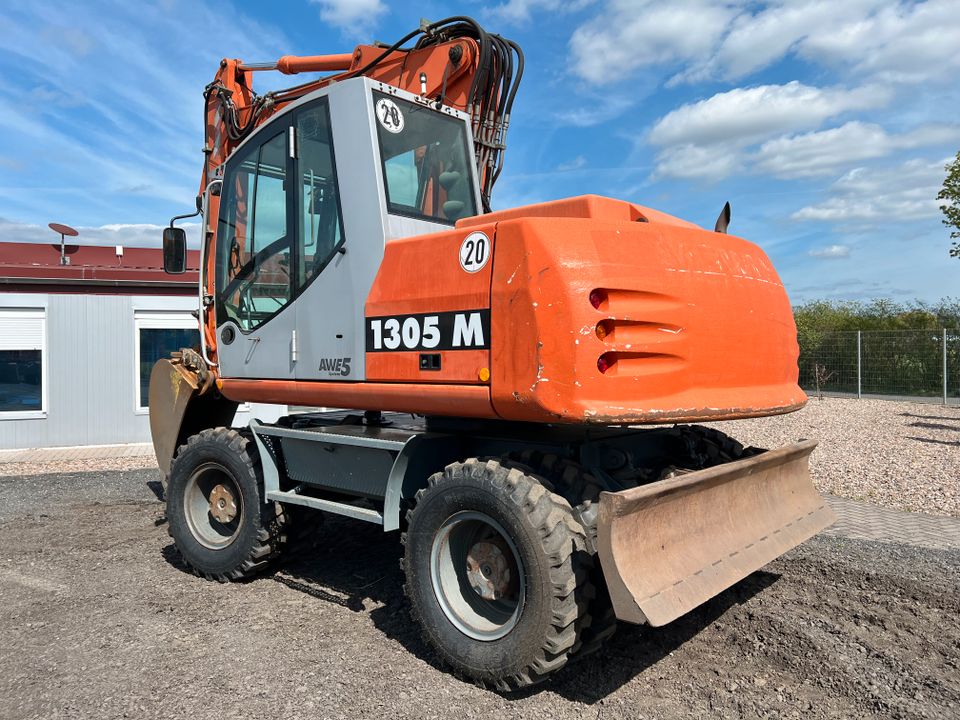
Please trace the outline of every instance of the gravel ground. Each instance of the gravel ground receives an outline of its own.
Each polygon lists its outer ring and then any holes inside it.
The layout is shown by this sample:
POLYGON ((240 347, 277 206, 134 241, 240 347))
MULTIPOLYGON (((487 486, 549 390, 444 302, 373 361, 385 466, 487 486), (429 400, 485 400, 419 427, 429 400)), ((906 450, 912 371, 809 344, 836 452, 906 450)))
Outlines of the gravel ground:
POLYGON ((439 668, 409 617, 401 589, 398 538, 364 523, 330 519, 311 544, 297 546, 274 573, 248 583, 220 585, 187 574, 166 532, 163 507, 149 487, 155 470, 0 478, 0 718, 197 718, 542 718, 960 718, 960 554, 822 537, 810 541, 669 626, 657 629, 624 626, 600 654, 562 670, 549 684, 516 696, 501 696, 456 679, 439 668))
MULTIPOLYGON (((822 492, 858 500, 863 500, 895 509, 947 516, 960 516, 960 408, 882 400, 812 399, 802 411, 783 416, 713 424, 744 443, 770 448, 803 438, 816 439, 821 443, 812 456, 811 467, 814 481, 822 492)), ((152 456, 43 463, 0 464, 0 476, 136 469, 157 466, 152 456)))
POLYGON ((818 440, 820 444, 811 457, 811 472, 816 485, 822 492, 908 511, 948 516, 960 516, 960 408, 882 400, 864 400, 833 398, 812 398, 804 409, 795 413, 769 418, 713 424, 745 444, 770 448, 802 438, 818 440))
POLYGON ((121 471, 145 468, 157 468, 155 456, 150 455, 119 458, 105 458, 43 462, 26 462, 4 463, 0 464, 0 477, 7 476, 28 476, 61 473, 79 473, 97 471, 121 471))

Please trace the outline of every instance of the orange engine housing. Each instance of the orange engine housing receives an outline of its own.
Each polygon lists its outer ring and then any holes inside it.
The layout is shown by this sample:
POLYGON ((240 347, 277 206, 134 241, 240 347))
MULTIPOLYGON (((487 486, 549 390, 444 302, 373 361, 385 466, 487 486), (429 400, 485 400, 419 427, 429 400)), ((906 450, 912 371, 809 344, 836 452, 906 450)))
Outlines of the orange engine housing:
POLYGON ((488 386, 490 413, 479 413, 472 402, 469 414, 524 421, 605 424, 685 422, 761 416, 798 410, 807 400, 797 383, 798 346, 792 312, 784 287, 765 253, 756 245, 735 236, 710 231, 648 208, 596 196, 586 196, 494 213, 460 221, 454 231, 390 242, 367 306, 367 316, 491 308, 490 350, 444 352, 442 374, 421 373, 417 353, 367 354, 368 382, 420 383, 423 400, 451 384, 488 386), (459 268, 455 255, 465 235, 480 229, 494 244, 493 260, 480 274, 468 275, 459 268))

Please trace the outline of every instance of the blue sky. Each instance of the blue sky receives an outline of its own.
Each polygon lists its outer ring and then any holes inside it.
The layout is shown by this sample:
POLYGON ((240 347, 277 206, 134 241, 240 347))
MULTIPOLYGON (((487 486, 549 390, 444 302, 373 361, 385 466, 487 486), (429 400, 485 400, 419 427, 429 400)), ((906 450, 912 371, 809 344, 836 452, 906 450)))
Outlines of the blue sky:
MULTIPOLYGON (((511 124, 504 172, 493 195, 496 209, 590 192, 630 200, 711 227, 725 200, 733 204, 732 232, 757 242, 771 255, 795 303, 816 298, 930 300, 957 294, 960 262, 947 256, 949 242, 935 198, 944 177, 943 165, 960 149, 960 12, 956 0, 913 2, 882 0, 747 2, 700 0, 510 0, 500 3, 391 3, 384 0, 290 0, 282 3, 164 0, 137 3, 38 1, 0 8, 0 240, 50 242, 49 220, 76 225, 87 243, 154 244, 169 216, 191 210, 200 170, 202 91, 224 55, 261 63, 283 55, 343 52, 374 39, 392 42, 426 19, 468 14, 522 45, 528 62, 511 124)), ((292 79, 278 75, 268 86, 281 87, 292 79)))

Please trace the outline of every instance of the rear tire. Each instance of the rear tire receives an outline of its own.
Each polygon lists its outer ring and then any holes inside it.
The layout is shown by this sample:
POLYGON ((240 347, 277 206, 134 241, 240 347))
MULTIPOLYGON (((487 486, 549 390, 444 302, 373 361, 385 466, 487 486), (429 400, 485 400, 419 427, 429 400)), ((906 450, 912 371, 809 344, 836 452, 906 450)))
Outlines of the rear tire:
POLYGON ((215 428, 203 431, 189 438, 186 444, 180 447, 172 463, 166 495, 169 531, 183 559, 195 574, 221 582, 246 579, 264 570, 279 554, 286 540, 286 516, 278 503, 263 503, 260 463, 253 442, 236 431, 228 428, 215 428))
POLYGON ((676 455, 672 465, 667 470, 663 477, 672 477, 677 475, 721 465, 761 453, 762 449, 751 447, 744 447, 741 443, 715 428, 698 425, 678 425, 673 430, 679 443, 675 450, 676 455))
POLYGON ((540 682, 564 665, 578 645, 580 631, 589 621, 584 594, 586 571, 581 567, 587 539, 569 504, 528 473, 496 460, 468 459, 432 476, 427 487, 419 491, 408 515, 408 529, 404 536, 406 589, 414 619, 421 625, 425 639, 456 672, 504 692, 514 690, 540 682))
POLYGON ((599 495, 604 489, 598 480, 577 463, 554 454, 528 450, 511 454, 511 457, 545 478, 553 487, 555 492, 565 498, 573 508, 575 516, 585 531, 589 563, 588 572, 594 595, 589 601, 590 626, 583 628, 580 639, 581 643, 575 654, 575 659, 583 658, 599 650, 616 632, 617 621, 597 554, 597 527, 599 504, 599 495))

